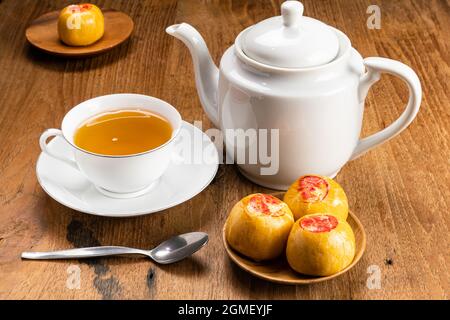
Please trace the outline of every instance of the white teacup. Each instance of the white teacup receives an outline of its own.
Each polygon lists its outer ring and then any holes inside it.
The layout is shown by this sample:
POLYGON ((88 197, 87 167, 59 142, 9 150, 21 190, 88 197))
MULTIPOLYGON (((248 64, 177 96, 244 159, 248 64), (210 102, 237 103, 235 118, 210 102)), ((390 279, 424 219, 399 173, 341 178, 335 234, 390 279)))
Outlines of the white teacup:
POLYGON ((119 198, 125 198, 137 196, 145 193, 152 188, 168 167, 174 154, 178 135, 182 125, 182 119, 178 111, 168 103, 153 97, 137 94, 112 94, 98 97, 82 102, 70 110, 65 116, 62 122, 61 129, 48 129, 40 136, 40 145, 43 152, 52 157, 60 160, 68 164, 85 175, 88 180, 92 182, 99 191, 108 196, 119 198), (112 156, 93 153, 82 149, 75 145, 73 139, 76 130, 84 121, 98 114, 119 109, 136 109, 147 110, 159 114, 169 121, 173 129, 171 139, 159 147, 142 153, 122 156, 112 156), (74 160, 68 155, 57 154, 47 147, 47 139, 53 136, 62 136, 72 147, 74 155, 74 160))

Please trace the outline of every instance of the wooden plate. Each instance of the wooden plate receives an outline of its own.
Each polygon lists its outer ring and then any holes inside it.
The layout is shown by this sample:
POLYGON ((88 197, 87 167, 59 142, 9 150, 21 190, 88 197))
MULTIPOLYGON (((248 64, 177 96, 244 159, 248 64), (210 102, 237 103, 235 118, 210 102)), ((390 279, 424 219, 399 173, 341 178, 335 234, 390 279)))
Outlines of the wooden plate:
POLYGON ((32 22, 26 31, 26 38, 32 45, 48 53, 55 55, 69 57, 81 57, 99 54, 111 49, 126 41, 130 36, 134 28, 134 24, 132 20, 127 14, 113 10, 103 10, 105 22, 105 31, 103 37, 95 43, 91 45, 83 47, 74 47, 65 45, 59 38, 57 28, 57 23, 59 15, 59 11, 55 11, 44 14, 32 22))
MULTIPOLYGON (((356 250, 354 259, 350 265, 338 273, 329 276, 317 277, 309 276, 298 273, 291 269, 288 264, 285 256, 278 259, 270 261, 256 262, 234 251, 229 245, 226 240, 225 233, 226 223, 223 228, 223 242, 227 253, 232 261, 236 263, 241 268, 259 278, 273 282, 282 284, 297 285, 302 285, 320 282, 332 279, 343 274, 355 266, 362 256, 365 250, 366 244, 366 234, 363 226, 357 217, 350 211, 347 220, 353 230, 355 237, 356 250)), ((284 192, 271 194, 283 200, 284 192)))

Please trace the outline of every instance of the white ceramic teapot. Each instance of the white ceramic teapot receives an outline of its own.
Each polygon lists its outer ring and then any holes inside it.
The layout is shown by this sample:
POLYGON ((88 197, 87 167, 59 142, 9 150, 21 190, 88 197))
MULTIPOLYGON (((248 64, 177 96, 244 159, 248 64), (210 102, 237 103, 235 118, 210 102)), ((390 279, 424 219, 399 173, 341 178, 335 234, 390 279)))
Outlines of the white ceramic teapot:
MULTIPOLYGON (((334 177, 346 162, 358 157, 370 149, 388 140, 406 128, 415 117, 419 109, 421 98, 421 87, 418 77, 412 69, 398 61, 377 57, 363 58, 351 45, 350 41, 344 33, 315 19, 303 16, 303 5, 297 1, 285 1, 281 7, 282 15, 270 18, 243 30, 236 39, 234 45, 227 49, 220 62, 220 70, 216 67, 200 34, 191 25, 184 23, 171 26, 165 30, 188 45, 194 63, 196 83, 201 102, 210 120, 223 131, 229 129, 278 129, 279 145, 265 146, 280 154, 276 172, 264 171, 268 164, 258 160, 254 163, 238 163, 241 172, 253 182, 275 189, 285 189, 298 177, 305 174, 318 174, 334 177), (397 120, 383 130, 368 137, 360 139, 365 99, 370 86, 376 82, 384 72, 399 76, 409 87, 409 100, 403 113, 397 120)), ((260 137, 249 135, 244 149, 251 149, 254 144, 260 146, 260 137)), ((236 154, 236 143, 225 138, 227 153, 236 154)))

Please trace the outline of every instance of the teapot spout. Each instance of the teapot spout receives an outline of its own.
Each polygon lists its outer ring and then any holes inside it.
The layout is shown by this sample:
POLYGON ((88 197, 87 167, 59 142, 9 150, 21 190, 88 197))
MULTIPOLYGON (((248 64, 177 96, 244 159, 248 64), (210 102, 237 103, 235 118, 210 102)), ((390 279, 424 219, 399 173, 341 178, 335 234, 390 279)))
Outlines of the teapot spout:
POLYGON ((196 84, 197 90, 202 106, 208 117, 216 127, 219 127, 217 95, 218 87, 219 71, 216 65, 214 64, 204 40, 197 30, 187 23, 182 23, 167 27, 166 30, 167 33, 179 39, 188 47, 192 57, 194 67, 196 84))

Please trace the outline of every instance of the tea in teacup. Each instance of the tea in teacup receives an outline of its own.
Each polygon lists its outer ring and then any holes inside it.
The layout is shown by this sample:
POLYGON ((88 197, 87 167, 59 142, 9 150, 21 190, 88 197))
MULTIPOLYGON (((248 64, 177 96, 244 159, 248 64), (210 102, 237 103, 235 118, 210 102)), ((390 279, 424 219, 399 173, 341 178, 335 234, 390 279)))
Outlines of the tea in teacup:
POLYGON ((74 134, 74 141, 75 145, 84 150, 101 155, 120 156, 137 154, 154 149, 169 141, 172 135, 172 127, 169 121, 160 115, 144 110, 135 109, 133 110, 119 110, 102 113, 91 118, 81 124, 74 134))

